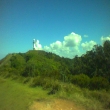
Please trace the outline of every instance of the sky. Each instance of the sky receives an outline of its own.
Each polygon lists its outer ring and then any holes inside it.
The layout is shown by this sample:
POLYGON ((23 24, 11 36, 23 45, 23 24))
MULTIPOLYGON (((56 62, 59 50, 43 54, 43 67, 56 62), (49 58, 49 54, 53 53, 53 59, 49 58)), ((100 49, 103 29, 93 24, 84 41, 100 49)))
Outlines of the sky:
POLYGON ((52 52, 60 56, 66 57, 68 58, 72 58, 77 55, 80 56, 93 48, 94 45, 102 45, 102 43, 106 40, 110 40, 110 0, 0 0, 0 59, 1 59, 10 53, 19 53, 19 52, 23 53, 33 49, 33 39, 36 39, 35 44, 36 51, 37 50, 43 50, 48 52, 52 52))

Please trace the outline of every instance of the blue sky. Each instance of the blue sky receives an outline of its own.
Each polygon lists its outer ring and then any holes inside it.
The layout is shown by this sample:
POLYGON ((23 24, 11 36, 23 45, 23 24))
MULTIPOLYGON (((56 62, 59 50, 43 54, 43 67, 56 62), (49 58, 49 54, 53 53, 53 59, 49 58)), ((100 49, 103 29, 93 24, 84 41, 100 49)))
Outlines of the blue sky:
POLYGON ((33 44, 32 46, 33 39, 36 39, 36 49, 39 50, 43 50, 52 52, 57 54, 61 56, 72 58, 76 55, 80 55, 84 53, 88 50, 92 49, 93 45, 97 44, 101 44, 101 42, 107 39, 110 40, 110 0, 0 0, 0 59, 2 58, 9 53, 27 52, 29 50, 33 49, 33 44))

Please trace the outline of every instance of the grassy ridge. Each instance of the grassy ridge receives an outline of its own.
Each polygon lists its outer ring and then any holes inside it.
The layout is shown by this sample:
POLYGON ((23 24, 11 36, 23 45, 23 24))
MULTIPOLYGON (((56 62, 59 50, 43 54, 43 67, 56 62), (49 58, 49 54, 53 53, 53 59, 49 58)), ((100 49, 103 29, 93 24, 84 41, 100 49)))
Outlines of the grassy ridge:
MULTIPOLYGON (((27 110, 31 103, 35 100, 39 99, 43 99, 59 98, 63 98, 71 100, 75 102, 78 106, 82 106, 87 110, 110 110, 110 88, 109 83, 110 85, 108 78, 102 77, 102 73, 100 70, 99 75, 98 77, 97 74, 93 77, 91 77, 87 76, 91 74, 89 70, 89 66, 84 65, 86 69, 81 70, 79 67, 74 65, 75 64, 79 65, 79 63, 83 66, 81 62, 82 60, 76 56, 75 59, 71 59, 62 58, 51 53, 47 53, 43 51, 28 51, 27 53, 23 53, 13 54, 6 56, 7 57, 1 60, 0 61, 0 76, 2 77, 0 80, 0 104, 1 110, 27 110), (86 70, 88 71, 88 75, 84 72, 81 71, 86 70)), ((108 75, 105 74, 105 76, 108 76, 109 70, 107 73, 108 75)), ((89 59, 91 58, 87 57, 85 57, 89 59)), ((91 64, 93 63, 92 61, 91 64)), ((96 73, 98 72, 97 70, 96 73)))
POLYGON ((30 83, 29 81, 27 84, 20 83, 16 81, 22 80, 21 79, 14 81, 16 80, 11 80, 10 78, 6 79, 0 78, 0 109, 3 110, 28 110, 29 106, 33 103, 33 101, 41 99, 44 100, 52 100, 54 98, 62 98, 74 101, 77 106, 82 106, 87 110, 110 110, 110 96, 109 92, 103 91, 91 91, 87 89, 80 89, 80 88, 75 86, 72 84, 64 83, 60 83, 59 81, 59 85, 61 85, 61 86, 60 90, 53 95, 48 95, 49 90, 44 90, 40 87, 33 87, 35 88, 29 87, 30 83))
MULTIPOLYGON (((104 58, 101 63, 106 64, 100 69, 100 63, 95 66, 96 70, 93 68, 92 68, 95 63, 96 61, 97 63, 97 58, 94 62, 94 59, 90 58, 91 54, 91 52, 88 57, 88 53, 86 57, 86 58, 84 56, 80 57, 76 57, 73 59, 71 59, 60 57, 52 53, 48 53, 44 51, 37 51, 31 50, 25 53, 21 53, 11 54, 7 55, 4 59, 0 60, 0 74, 7 75, 7 77, 10 76, 14 75, 22 77, 34 77, 34 78, 39 77, 43 77, 41 78, 40 78, 42 83, 42 78, 47 77, 56 80, 64 82, 70 82, 81 87, 82 88, 87 88, 93 90, 99 90, 103 89, 108 90, 110 89, 109 70, 109 68, 108 70, 110 64, 103 63, 104 58), (90 60, 90 62, 88 63, 92 65, 85 65, 86 63, 85 64, 86 59, 88 61, 90 60), (104 68, 105 68, 104 73, 101 69, 104 68), (105 70, 107 71, 105 74, 105 70)), ((37 79, 34 80, 38 80, 38 78, 37 79)))
POLYGON ((27 110, 30 105, 31 105, 33 101, 38 99, 41 98, 50 98, 48 97, 47 96, 47 91, 43 91, 42 89, 38 87, 39 88, 29 88, 28 86, 18 83, 17 83, 13 81, 8 80, 10 79, 5 79, 5 80, 1 78, 0 79, 0 110, 27 110))

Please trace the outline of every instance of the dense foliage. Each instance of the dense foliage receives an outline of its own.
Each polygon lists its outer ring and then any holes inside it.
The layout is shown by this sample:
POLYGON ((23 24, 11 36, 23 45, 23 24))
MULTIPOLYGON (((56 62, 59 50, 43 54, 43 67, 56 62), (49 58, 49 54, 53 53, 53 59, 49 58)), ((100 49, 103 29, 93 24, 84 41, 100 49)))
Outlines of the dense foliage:
POLYGON ((5 57, 4 59, 0 60, 0 73, 1 75, 5 74, 7 76, 11 76, 13 75, 25 77, 34 77, 33 84, 33 86, 38 85, 44 86, 43 83, 44 82, 46 87, 50 86, 52 84, 50 84, 52 80, 56 81, 58 80, 59 81, 72 83, 84 88, 95 89, 109 89, 110 79, 110 41, 105 41, 103 45, 104 46, 99 45, 95 45, 93 49, 91 51, 87 51, 86 54, 83 55, 79 57, 77 55, 72 59, 61 57, 60 57, 57 55, 49 52, 49 53, 39 50, 31 50, 25 53, 10 54, 5 57))

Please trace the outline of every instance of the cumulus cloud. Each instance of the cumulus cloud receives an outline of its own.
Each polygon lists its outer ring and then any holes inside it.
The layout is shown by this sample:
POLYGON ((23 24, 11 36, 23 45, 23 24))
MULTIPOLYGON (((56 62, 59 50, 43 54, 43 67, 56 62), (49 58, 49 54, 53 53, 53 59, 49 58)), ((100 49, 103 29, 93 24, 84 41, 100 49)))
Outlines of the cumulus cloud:
POLYGON ((62 47, 62 43, 60 41, 56 41, 55 43, 50 44, 50 47, 53 49, 61 49, 62 47))
POLYGON ((77 46, 79 45, 82 39, 80 35, 76 34, 73 32, 67 36, 64 37, 64 39, 63 44, 68 47, 72 47, 77 46))
POLYGON ((62 42, 58 41, 55 42, 51 44, 49 45, 51 46, 44 46, 44 50, 46 50, 46 51, 54 53, 60 56, 65 56, 65 58, 68 53, 69 55, 69 50, 70 52, 69 47, 65 47, 62 42))
POLYGON ((79 45, 82 39, 81 36, 72 32, 72 33, 67 36, 64 37, 64 41, 60 42, 61 41, 57 41, 51 44, 49 45, 51 46, 44 46, 44 50, 50 52, 52 52, 59 55, 60 56, 62 56, 72 58, 76 55, 77 55, 80 53, 79 49, 79 45))
POLYGON ((96 46, 96 42, 94 41, 91 41, 83 43, 81 45, 84 50, 88 51, 92 49, 95 44, 96 46))
MULTIPOLYGON (((64 36, 64 40, 62 41, 58 41, 58 40, 52 43, 48 46, 46 46, 42 47, 42 46, 39 42, 39 40, 35 41, 35 45, 34 46, 35 50, 43 50, 45 51, 54 53, 62 57, 63 55, 63 57, 72 58, 77 55, 80 56, 86 52, 84 51, 87 51, 92 50, 93 46, 97 44, 96 42, 92 40, 88 42, 85 42, 81 43, 82 39, 82 37, 80 35, 73 32, 72 33, 66 36, 64 36), (84 50, 81 50, 81 46, 82 48, 84 50)), ((101 41, 103 42, 107 40, 110 40, 110 36, 106 37, 101 37, 101 41)), ((86 35, 85 37, 87 37, 86 35)))
POLYGON ((102 35, 101 39, 102 45, 106 40, 110 40, 110 35, 107 37, 103 37, 102 35))

